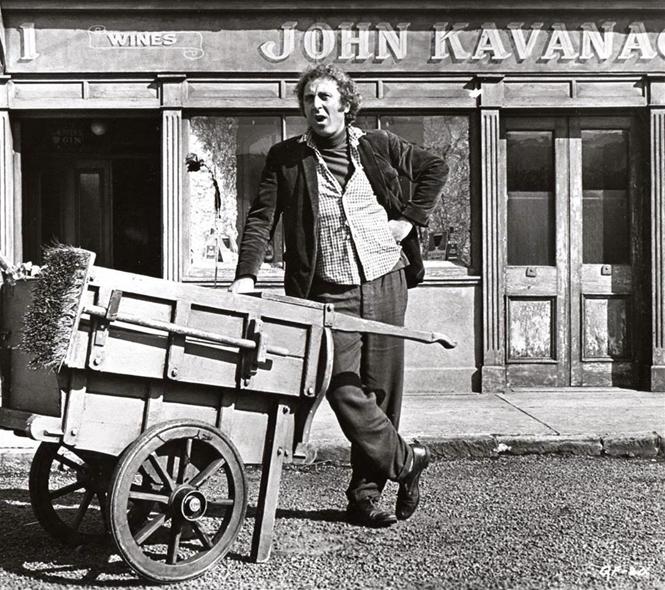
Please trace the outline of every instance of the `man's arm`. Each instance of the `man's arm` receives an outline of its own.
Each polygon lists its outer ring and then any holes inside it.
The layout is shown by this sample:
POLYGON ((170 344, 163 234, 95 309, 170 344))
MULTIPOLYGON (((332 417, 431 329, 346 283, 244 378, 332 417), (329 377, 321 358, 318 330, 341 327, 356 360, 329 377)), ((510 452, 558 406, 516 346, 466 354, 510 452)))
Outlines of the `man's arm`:
POLYGON ((247 217, 239 250, 238 262, 234 280, 228 290, 235 293, 241 293, 253 290, 260 266, 264 258, 266 248, 281 213, 278 196, 278 169, 273 147, 268 153, 262 174, 257 195, 251 207, 247 217))
MULTIPOLYGON (((423 226, 427 225, 429 217, 443 192, 448 172, 448 167, 444 160, 430 151, 410 143, 402 139, 394 133, 387 132, 389 142, 390 158, 393 165, 401 175, 405 176, 414 183, 414 190, 410 201, 406 203, 401 213, 403 218, 416 225, 423 226)), ((406 230, 406 225, 401 229, 406 230)))

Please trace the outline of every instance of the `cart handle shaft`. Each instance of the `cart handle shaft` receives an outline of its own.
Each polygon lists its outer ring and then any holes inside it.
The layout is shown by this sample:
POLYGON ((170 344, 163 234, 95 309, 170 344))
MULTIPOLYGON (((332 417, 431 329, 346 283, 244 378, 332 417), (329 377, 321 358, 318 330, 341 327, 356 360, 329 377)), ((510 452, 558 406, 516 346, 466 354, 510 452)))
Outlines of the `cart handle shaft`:
MULTIPOLYGON (((119 312, 114 315, 114 320, 185 336, 189 336, 222 344, 239 347, 245 349, 256 349, 258 343, 253 340, 222 335, 212 332, 183 326, 175 323, 152 319, 147 319, 131 314, 119 312)), ((83 309, 84 313, 94 316, 108 319, 108 313, 106 308, 102 306, 90 305, 86 305, 83 309)), ((267 352, 281 356, 289 356, 289 351, 283 347, 268 345, 266 348, 267 352)))
POLYGON ((329 326, 335 331, 368 333, 398 337, 404 339, 427 343, 437 343, 446 349, 451 349, 457 347, 457 342, 443 334, 435 332, 427 332, 375 321, 362 318, 341 313, 335 312, 333 307, 326 308, 326 320, 329 326))

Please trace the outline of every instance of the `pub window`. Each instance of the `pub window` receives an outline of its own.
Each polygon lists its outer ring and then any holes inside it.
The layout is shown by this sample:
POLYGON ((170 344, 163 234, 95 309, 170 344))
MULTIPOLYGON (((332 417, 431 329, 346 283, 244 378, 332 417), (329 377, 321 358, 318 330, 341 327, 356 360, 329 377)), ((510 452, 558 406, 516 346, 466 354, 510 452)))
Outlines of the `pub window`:
MULTIPOLYGON (((203 165, 197 170, 186 174, 184 178, 188 201, 185 211, 188 260, 186 276, 191 279, 207 281, 220 277, 229 278, 236 266, 239 245, 247 213, 256 194, 266 155, 271 146, 282 139, 304 133, 307 124, 301 115, 283 116, 223 115, 193 116, 188 120, 185 151, 194 154, 203 165), (217 207, 215 183, 219 194, 217 207)), ((450 169, 442 200, 435 207, 428 228, 419 228, 423 256, 430 267, 450 263, 465 266, 471 266, 471 223, 469 117, 454 115, 385 115, 361 114, 355 124, 366 130, 380 127, 391 130, 409 141, 438 153, 446 160, 450 169)), ((282 266, 283 243, 280 224, 267 251, 261 270, 262 274, 282 266)), ((413 188, 406 179, 402 188, 408 196, 413 188)))
MULTIPOLYGON (((449 170, 442 197, 431 214, 429 225, 424 228, 419 228, 421 245, 424 260, 428 261, 430 267, 445 261, 467 267, 471 267, 471 189, 470 166, 470 118, 464 115, 396 115, 379 117, 382 127, 395 133, 408 141, 426 148, 442 157, 447 163, 449 170)), ((402 189, 405 194, 410 194, 412 189, 411 184, 407 179, 402 181, 402 189)))
MULTIPOLYGON (((189 131, 187 138, 187 151, 196 155, 204 164, 199 170, 186 174, 185 181, 189 197, 188 207, 185 213, 187 217, 189 267, 188 276, 204 280, 212 279, 221 271, 231 271, 235 269, 245 219, 251 203, 256 194, 265 158, 270 147, 282 139, 282 122, 280 116, 194 116, 189 121, 189 131), (215 182, 219 191, 216 199, 215 182)), ((263 268, 279 266, 282 260, 281 234, 276 233, 274 240, 268 247, 263 268)))

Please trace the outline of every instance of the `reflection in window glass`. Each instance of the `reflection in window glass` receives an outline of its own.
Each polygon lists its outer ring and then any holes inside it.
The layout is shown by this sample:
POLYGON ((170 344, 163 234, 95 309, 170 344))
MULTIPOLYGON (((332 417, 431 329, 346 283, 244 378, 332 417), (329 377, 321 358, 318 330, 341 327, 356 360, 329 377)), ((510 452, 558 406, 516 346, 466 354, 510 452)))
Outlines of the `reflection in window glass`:
POLYGON ((554 159, 552 131, 508 131, 505 135, 506 139, 507 179, 508 200, 507 207, 507 259, 509 265, 555 265, 555 252, 554 159))
MULTIPOLYGON (((281 118, 272 116, 245 116, 237 117, 215 116, 204 116, 190 118, 187 152, 195 153, 207 166, 196 172, 188 172, 184 178, 189 194, 189 260, 192 274, 211 278, 217 261, 218 268, 234 269, 237 262, 238 247, 247 213, 256 194, 267 152, 272 145, 281 140, 281 118), (213 176, 218 183, 221 199, 220 211, 215 213, 215 194, 213 176)), ((266 253, 266 266, 281 263, 281 236, 277 235, 266 253)))
MULTIPOLYGON (((428 228, 419 228, 424 259, 429 261, 448 260, 467 266, 471 266, 471 194, 469 138, 470 128, 469 116, 447 115, 445 116, 381 116, 381 127, 393 132, 409 142, 422 146, 443 157, 449 167, 449 172, 442 198, 433 211, 428 228)), ((412 188, 411 183, 405 178, 402 183, 403 194, 411 194, 412 188)))
POLYGON ((629 175, 628 166, 628 148, 627 133, 622 130, 582 130, 583 201, 583 262, 589 264, 626 264, 630 262, 630 224, 628 200, 629 175))

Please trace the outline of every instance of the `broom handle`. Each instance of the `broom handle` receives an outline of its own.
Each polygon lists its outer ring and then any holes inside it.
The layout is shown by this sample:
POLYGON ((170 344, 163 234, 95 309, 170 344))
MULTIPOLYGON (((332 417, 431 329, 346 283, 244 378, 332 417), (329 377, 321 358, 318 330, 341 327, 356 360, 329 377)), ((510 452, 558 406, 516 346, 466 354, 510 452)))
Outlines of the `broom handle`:
MULTIPOLYGON (((115 320, 180 335, 193 337, 218 343, 248 349, 256 349, 257 343, 253 340, 221 335, 221 334, 184 326, 170 322, 144 318, 131 314, 119 312, 112 317, 115 320)), ((83 312, 94 316, 108 319, 106 307, 101 306, 91 305, 87 305, 83 307, 83 312)), ((287 348, 276 346, 272 346, 268 345, 266 348, 267 352, 281 356, 287 356, 290 354, 287 348)))

